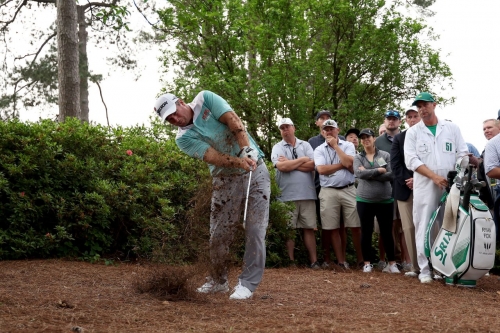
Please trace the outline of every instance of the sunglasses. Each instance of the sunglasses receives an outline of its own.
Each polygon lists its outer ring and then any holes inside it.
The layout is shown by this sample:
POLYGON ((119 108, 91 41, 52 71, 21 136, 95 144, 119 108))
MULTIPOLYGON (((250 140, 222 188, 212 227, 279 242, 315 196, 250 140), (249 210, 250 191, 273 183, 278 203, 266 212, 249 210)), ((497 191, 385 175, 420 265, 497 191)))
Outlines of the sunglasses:
POLYGON ((401 118, 400 113, 398 111, 390 110, 386 112, 385 115, 386 119, 388 117, 395 117, 399 119, 401 118))
POLYGON ((296 160, 298 157, 296 150, 296 148, 293 148, 293 155, 296 160))

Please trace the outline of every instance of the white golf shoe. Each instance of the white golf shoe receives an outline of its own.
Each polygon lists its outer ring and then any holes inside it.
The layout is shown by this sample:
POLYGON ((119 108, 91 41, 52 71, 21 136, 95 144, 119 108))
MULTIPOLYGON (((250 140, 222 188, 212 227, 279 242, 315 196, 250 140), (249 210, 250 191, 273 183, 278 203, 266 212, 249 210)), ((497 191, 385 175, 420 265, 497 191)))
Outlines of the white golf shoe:
POLYGON ((207 282, 199 288, 197 288, 197 292, 202 293, 213 293, 220 292, 224 293, 229 291, 229 287, 227 281, 221 284, 222 283, 216 283, 212 278, 208 277, 206 278, 207 282))
POLYGON ((233 293, 230 295, 229 299, 236 300, 245 300, 251 298, 253 294, 253 292, 251 291, 246 287, 241 284, 241 282, 239 282, 234 289, 233 293))
POLYGON ((373 265, 369 264, 365 264, 363 268, 363 272, 366 273, 371 273, 373 269, 373 265))

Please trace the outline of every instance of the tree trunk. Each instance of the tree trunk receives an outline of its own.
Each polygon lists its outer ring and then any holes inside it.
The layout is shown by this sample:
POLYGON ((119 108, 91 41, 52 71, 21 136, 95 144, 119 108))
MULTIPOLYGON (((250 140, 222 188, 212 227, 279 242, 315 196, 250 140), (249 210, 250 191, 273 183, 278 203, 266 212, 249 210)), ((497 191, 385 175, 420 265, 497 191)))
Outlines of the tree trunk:
POLYGON ((84 10, 84 6, 77 6, 78 18, 78 27, 79 49, 79 59, 80 65, 79 69, 80 75, 80 108, 81 114, 80 119, 85 122, 89 122, 89 102, 88 81, 89 73, 88 68, 87 45, 87 40, 88 34, 86 30, 87 26, 85 19, 84 10))
POLYGON ((59 121, 64 121, 66 117, 80 117, 80 103, 79 52, 78 46, 77 25, 77 5, 75 0, 57 0, 57 33, 58 55, 58 72, 59 94, 59 121))

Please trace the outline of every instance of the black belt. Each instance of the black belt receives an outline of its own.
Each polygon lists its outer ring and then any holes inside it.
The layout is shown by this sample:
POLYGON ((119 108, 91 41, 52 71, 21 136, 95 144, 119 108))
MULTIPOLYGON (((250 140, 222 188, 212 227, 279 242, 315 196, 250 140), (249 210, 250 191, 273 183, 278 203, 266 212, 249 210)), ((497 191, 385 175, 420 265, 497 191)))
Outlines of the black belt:
POLYGON ((354 183, 350 183, 350 184, 344 186, 336 187, 332 186, 328 186, 327 188, 340 189, 348 188, 349 187, 353 185, 354 185, 354 183))

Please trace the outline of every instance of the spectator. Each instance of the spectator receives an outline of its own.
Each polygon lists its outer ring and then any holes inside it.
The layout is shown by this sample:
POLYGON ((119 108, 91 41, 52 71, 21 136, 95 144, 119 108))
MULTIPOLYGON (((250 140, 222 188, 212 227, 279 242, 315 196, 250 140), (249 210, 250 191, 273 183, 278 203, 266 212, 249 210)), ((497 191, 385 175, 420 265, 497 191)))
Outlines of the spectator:
POLYGON ((353 143, 354 146, 356 150, 356 153, 358 153, 357 148, 358 150, 359 144, 359 140, 358 136, 359 134, 359 130, 355 128, 352 128, 348 130, 345 135, 345 140, 349 142, 353 143))
POLYGON ((407 130, 404 146, 405 162, 408 169, 414 171, 413 184, 413 193, 414 197, 413 210, 416 238, 417 258, 420 270, 419 278, 421 283, 429 283, 433 281, 430 268, 424 251, 425 233, 432 214, 438 206, 441 197, 448 183, 446 178, 449 171, 455 169, 456 159, 468 155, 468 150, 459 128, 451 122, 440 120, 435 113, 436 103, 434 98, 429 92, 423 92, 417 95, 413 103, 417 108, 422 121, 407 130))
MULTIPOLYGON (((492 181, 485 173, 484 162, 484 149, 480 157, 483 160, 480 164, 478 170, 478 180, 483 181, 492 186, 480 188, 480 197, 488 206, 492 211, 494 204, 494 202, 499 195, 500 191, 499 184, 494 180, 492 181)), ((488 119, 483 122, 483 133, 485 137, 488 141, 500 133, 500 121, 495 119, 488 119)))
MULTIPOLYGON (((326 120, 331 119, 331 115, 330 111, 326 110, 321 110, 316 114, 315 121, 316 126, 319 128, 320 134, 309 139, 308 141, 311 146, 314 150, 326 141, 321 130, 323 124, 326 120)), ((329 269, 331 262, 330 253, 330 249, 332 246, 331 239, 332 241, 332 230, 327 230, 322 227, 321 234, 321 239, 323 251, 323 260, 322 268, 329 269)), ((316 193, 318 197, 321 189, 319 177, 319 174, 316 170, 315 175, 315 181, 316 193)), ((321 219, 320 206, 320 202, 318 198, 316 201, 316 212, 318 221, 321 226, 323 226, 321 219)), ((340 224, 342 229, 341 234, 345 236, 345 228, 343 228, 343 223, 340 224)), ((340 135, 339 139, 343 139, 340 135)))
POLYGON ((339 138, 339 128, 335 121, 330 119, 324 122, 322 128, 322 133, 325 138, 325 143, 317 147, 314 153, 314 159, 317 170, 319 174, 321 189, 319 196, 321 218, 323 226, 323 230, 331 230, 332 242, 339 266, 347 269, 349 266, 345 260, 341 246, 340 235, 340 219, 343 214, 345 226, 351 228, 354 244, 360 239, 360 226, 359 219, 356 213, 355 195, 354 176, 352 170, 352 164, 355 151, 353 144, 339 138))
MULTIPOLYGON (((316 214, 315 201, 317 198, 314 183, 313 173, 314 171, 314 153, 310 144, 295 137, 295 127, 291 119, 287 118, 282 118, 278 124, 280 131, 283 140, 273 147, 271 156, 273 164, 277 169, 276 176, 276 180, 281 192, 278 200, 284 202, 292 201, 296 205, 289 225, 294 229, 301 229, 303 232, 305 246, 309 253, 310 267, 314 269, 321 268, 317 261, 316 246, 316 242, 314 231, 316 228, 316 214)), ((294 252, 295 242, 291 238, 286 244, 290 260, 294 261, 294 252)))
MULTIPOLYGON (((395 136, 392 145, 390 154, 392 171, 394 176, 393 187, 394 198, 397 202, 398 208, 401 216, 402 228, 409 260, 410 266, 410 271, 404 274, 405 276, 418 277, 419 271, 417 262, 415 236, 415 227, 413 221, 413 171, 408 170, 405 164, 404 157, 404 144, 407 131, 403 131, 395 136)), ((411 128, 421 120, 416 107, 412 106, 406 112, 406 122, 411 128)))
POLYGON ((378 134, 379 132, 379 136, 381 136, 386 132, 386 128, 385 123, 382 123, 379 127, 378 134))
POLYGON ((364 261, 364 265, 363 272, 367 273, 372 272, 373 267, 371 263, 374 259, 374 252, 371 244, 373 232, 375 215, 377 218, 380 229, 380 234, 384 243, 389 264, 383 270, 383 272, 392 273, 400 273, 395 261, 394 254, 394 247, 392 233, 392 221, 393 204, 392 189, 390 183, 392 176, 389 153, 378 149, 375 145, 375 134, 373 130, 369 129, 363 129, 360 133, 361 143, 364 149, 361 153, 354 158, 354 168, 358 181, 358 187, 356 192, 357 210, 361 224, 362 236, 362 249, 364 261))
MULTIPOLYGON (((400 113, 395 110, 388 110, 384 115, 385 118, 384 123, 386 131, 375 140, 375 147, 390 154, 394 136, 400 133, 401 119, 400 113)), ((395 249, 394 250, 396 260, 399 264, 406 260, 410 262, 411 258, 405 258, 405 253, 401 250, 405 248, 402 230, 401 220, 399 214, 397 204, 393 206, 394 210, 393 217, 393 236, 395 249)), ((379 268, 385 266, 385 261, 379 264, 379 268)), ((382 240, 383 248, 387 251, 384 245, 382 240)))

